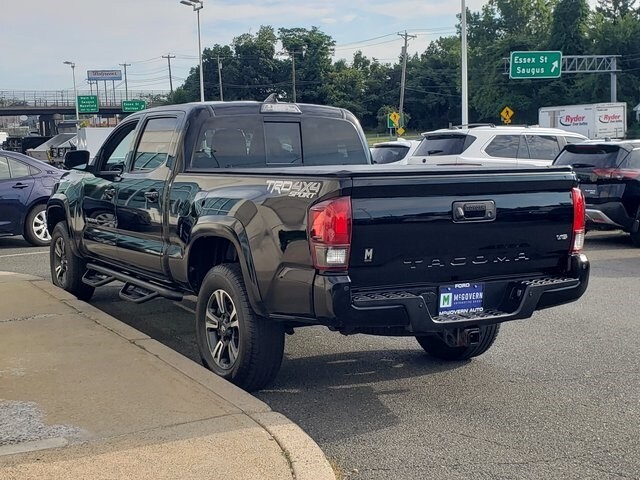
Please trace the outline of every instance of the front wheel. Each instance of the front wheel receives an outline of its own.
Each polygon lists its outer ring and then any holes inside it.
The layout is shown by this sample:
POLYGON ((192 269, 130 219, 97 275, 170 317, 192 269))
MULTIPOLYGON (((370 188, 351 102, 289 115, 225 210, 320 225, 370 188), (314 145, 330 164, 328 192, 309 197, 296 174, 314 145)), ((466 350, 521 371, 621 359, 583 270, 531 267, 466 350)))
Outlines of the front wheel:
POLYGON ((75 255, 71 247, 71 241, 67 230, 67 226, 66 222, 59 222, 55 227, 51 235, 50 258, 50 266, 52 282, 55 285, 75 295, 78 299, 88 301, 94 293, 94 288, 82 282, 82 278, 86 270, 85 262, 79 257, 75 255))
POLYGON ((499 332, 499 324, 480 327, 480 334, 478 344, 469 346, 455 347, 449 346, 439 335, 417 336, 416 339, 422 348, 430 355, 443 360, 458 361, 466 360, 484 353, 492 346, 499 332))
POLYGON ((28 214, 25 221, 25 227, 24 236, 27 241, 33 245, 38 246, 46 246, 50 244, 51 238, 47 228, 46 209, 46 205, 40 204, 33 207, 28 214))
POLYGON ((256 314, 250 305, 240 268, 238 264, 222 264, 211 269, 203 281, 198 297, 196 312, 196 340, 204 364, 215 373, 248 391, 260 390, 276 376, 281 364, 284 348, 284 332, 281 326, 256 314))

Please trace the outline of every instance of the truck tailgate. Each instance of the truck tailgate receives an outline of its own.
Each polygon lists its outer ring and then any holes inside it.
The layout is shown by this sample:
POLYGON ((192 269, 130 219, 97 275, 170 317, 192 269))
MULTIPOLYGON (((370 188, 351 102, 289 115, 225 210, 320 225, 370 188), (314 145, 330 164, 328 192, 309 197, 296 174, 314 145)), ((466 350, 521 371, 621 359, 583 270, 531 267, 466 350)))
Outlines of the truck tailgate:
POLYGON ((477 282, 503 278, 558 274, 566 270, 568 254, 571 248, 573 219, 572 188, 577 184, 574 175, 566 169, 543 169, 491 172, 484 170, 450 172, 429 172, 410 176, 402 172, 385 176, 353 177, 351 194, 353 222, 349 274, 355 291, 396 289, 401 286, 438 286, 463 282, 477 282))

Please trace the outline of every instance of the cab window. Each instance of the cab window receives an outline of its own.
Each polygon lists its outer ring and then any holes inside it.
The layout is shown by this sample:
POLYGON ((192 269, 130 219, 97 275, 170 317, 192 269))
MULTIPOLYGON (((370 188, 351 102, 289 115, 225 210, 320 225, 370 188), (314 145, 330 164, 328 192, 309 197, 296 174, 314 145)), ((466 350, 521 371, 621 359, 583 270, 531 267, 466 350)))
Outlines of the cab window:
POLYGON ((123 125, 115 132, 113 137, 108 140, 103 149, 102 156, 99 160, 97 167, 99 171, 124 171, 126 163, 132 149, 133 141, 135 137, 135 129, 138 122, 132 122, 123 125))
POLYGON ((169 117, 165 118, 152 118, 147 121, 143 131, 137 148, 134 155, 134 159, 132 167, 132 172, 140 172, 153 170, 168 162, 173 162, 176 154, 176 150, 177 138, 176 131, 178 124, 178 119, 174 117, 169 117))

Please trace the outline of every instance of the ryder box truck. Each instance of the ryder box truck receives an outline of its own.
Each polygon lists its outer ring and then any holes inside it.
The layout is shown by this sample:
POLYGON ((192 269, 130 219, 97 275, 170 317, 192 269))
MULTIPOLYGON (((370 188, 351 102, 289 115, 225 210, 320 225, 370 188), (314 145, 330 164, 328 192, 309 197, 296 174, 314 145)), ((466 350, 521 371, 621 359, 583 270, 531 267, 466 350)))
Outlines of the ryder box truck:
POLYGON ((584 135, 591 139, 598 139, 613 138, 620 139, 625 138, 627 129, 626 114, 626 103, 620 102, 618 103, 604 103, 577 105, 543 107, 539 109, 539 123, 540 127, 558 128, 584 135))

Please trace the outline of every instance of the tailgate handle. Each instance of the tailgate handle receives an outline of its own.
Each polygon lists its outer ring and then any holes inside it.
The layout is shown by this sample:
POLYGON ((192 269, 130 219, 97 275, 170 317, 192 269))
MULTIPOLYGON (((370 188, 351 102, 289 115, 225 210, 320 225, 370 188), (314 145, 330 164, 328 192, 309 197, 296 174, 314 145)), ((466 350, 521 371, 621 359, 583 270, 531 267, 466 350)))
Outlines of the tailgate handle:
POLYGON ((485 222, 494 221, 496 217, 496 207, 494 201, 461 201, 459 202, 453 202, 452 209, 453 221, 457 223, 464 222, 485 222))

